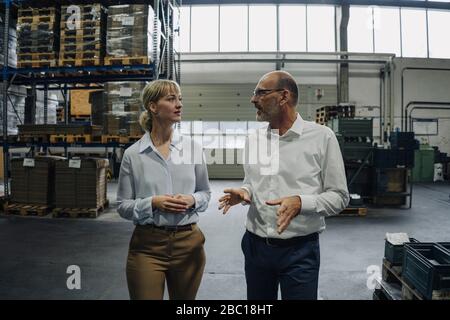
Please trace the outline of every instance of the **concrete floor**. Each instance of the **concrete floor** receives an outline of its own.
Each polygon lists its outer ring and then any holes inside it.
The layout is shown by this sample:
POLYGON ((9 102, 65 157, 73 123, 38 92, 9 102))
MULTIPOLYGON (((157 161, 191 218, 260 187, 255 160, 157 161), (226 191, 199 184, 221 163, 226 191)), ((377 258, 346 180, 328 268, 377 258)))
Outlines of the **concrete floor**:
MULTIPOLYGON (((119 217, 114 207, 116 183, 110 183, 108 192, 110 201, 113 205, 97 219, 55 219, 48 217, 25 217, 0 215, 0 299, 128 299, 125 272, 125 264, 129 240, 133 229, 132 223, 119 217), (66 271, 69 265, 78 265, 81 269, 81 290, 67 290, 66 282, 69 275, 66 271)), ((373 291, 366 286, 371 274, 367 273, 368 267, 373 266, 380 268, 384 252, 384 237, 386 232, 405 232, 421 241, 450 241, 450 183, 416 185, 414 189, 413 208, 409 210, 393 209, 369 209, 367 217, 335 217, 327 219, 327 229, 321 236, 321 265, 319 293, 321 299, 371 299, 373 291)), ((206 248, 207 262, 203 279, 197 298, 208 300, 245 299, 246 293, 243 260, 240 243, 243 234, 246 208, 240 206, 232 209, 226 217, 217 210, 217 201, 225 187, 239 186, 241 181, 212 181, 213 194, 208 211, 201 216, 200 225, 206 237, 206 248)))

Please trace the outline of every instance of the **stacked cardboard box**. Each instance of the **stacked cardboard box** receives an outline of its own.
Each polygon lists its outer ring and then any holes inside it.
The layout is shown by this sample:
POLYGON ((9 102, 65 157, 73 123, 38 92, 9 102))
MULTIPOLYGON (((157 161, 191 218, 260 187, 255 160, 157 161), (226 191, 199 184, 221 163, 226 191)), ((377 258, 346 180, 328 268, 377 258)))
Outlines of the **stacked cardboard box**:
POLYGON ((55 173, 56 177, 55 200, 55 206, 58 208, 98 208, 104 206, 107 200, 107 184, 106 173, 109 163, 107 159, 86 158, 82 159, 76 159, 61 161, 56 164, 55 173))
POLYGON ((96 106, 92 102, 91 96, 96 92, 102 92, 102 90, 70 90, 70 116, 92 116, 92 111, 96 106))
POLYGON ((107 32, 107 56, 104 63, 108 65, 121 64, 146 64, 150 63, 151 54, 153 49, 152 44, 153 25, 154 17, 153 9, 147 5, 117 5, 108 7, 107 32))
POLYGON ((113 135, 132 136, 138 136, 144 134, 139 124, 139 117, 142 110, 140 96, 146 84, 143 82, 110 82, 105 87, 107 107, 107 111, 104 115, 103 121, 105 134, 113 135))
POLYGON ((105 53, 106 30, 105 26, 106 20, 106 11, 105 7, 98 3, 86 5, 63 5, 61 8, 60 39, 61 37, 59 56, 59 66, 76 66, 99 65, 103 65, 103 61, 105 53))
POLYGON ((49 67, 56 66, 57 56, 57 49, 59 45, 59 35, 58 30, 60 17, 59 12, 56 8, 44 7, 45 8, 22 7, 18 11, 18 21, 17 25, 18 37, 17 41, 18 59, 18 67, 22 68, 35 67, 49 67))
POLYGON ((21 158, 11 159, 11 201, 19 203, 49 205, 49 206, 53 205, 55 198, 55 192, 54 188, 55 184, 55 163, 61 161, 66 158, 51 156, 45 156, 41 157, 36 157, 31 160, 21 158))

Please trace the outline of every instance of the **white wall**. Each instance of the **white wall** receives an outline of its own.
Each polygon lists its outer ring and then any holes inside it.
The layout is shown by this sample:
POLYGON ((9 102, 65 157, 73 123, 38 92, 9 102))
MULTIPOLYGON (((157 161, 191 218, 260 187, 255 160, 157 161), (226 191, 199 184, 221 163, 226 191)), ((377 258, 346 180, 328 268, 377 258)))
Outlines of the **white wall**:
MULTIPOLYGON (((445 68, 449 69, 448 71, 426 70, 408 70, 404 71, 404 99, 403 103, 405 107, 411 101, 444 102, 448 102, 450 108, 450 60, 438 59, 420 59, 404 58, 402 59, 395 59, 394 64, 395 68, 394 73, 394 95, 393 99, 394 115, 394 121, 395 127, 401 127, 400 117, 401 113, 401 81, 402 69, 406 67, 433 68, 445 68)), ((450 110, 430 110, 414 111, 413 116, 425 118, 439 118, 438 123, 438 127, 439 131, 438 135, 420 136, 420 140, 433 146, 438 146, 442 152, 450 153, 450 110)))

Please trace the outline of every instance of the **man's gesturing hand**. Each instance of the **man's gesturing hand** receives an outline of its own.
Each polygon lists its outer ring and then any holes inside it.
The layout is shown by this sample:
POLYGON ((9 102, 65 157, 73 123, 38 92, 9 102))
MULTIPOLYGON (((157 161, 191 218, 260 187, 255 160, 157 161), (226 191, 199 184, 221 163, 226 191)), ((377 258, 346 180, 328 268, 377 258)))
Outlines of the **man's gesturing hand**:
POLYGON ((230 207, 235 205, 244 201, 247 203, 251 203, 251 200, 249 195, 245 189, 239 188, 230 188, 224 190, 224 193, 227 193, 219 199, 219 209, 220 211, 223 207, 223 214, 226 214, 230 207))
POLYGON ((278 228, 277 230, 280 235, 288 226, 293 218, 299 214, 302 206, 301 199, 299 196, 292 196, 290 197, 286 197, 278 199, 266 201, 266 204, 272 206, 276 205, 280 205, 277 211, 277 224, 278 228))

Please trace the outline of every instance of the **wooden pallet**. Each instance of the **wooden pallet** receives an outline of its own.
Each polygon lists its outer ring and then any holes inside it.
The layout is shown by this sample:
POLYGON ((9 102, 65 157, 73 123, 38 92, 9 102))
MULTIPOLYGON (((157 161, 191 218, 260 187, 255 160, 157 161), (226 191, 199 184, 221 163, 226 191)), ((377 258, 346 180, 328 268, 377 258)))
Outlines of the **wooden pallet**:
POLYGON ((60 39, 60 43, 68 44, 87 43, 92 43, 96 42, 101 41, 100 36, 85 35, 81 35, 71 36, 61 35, 60 39))
POLYGON ((63 142, 68 143, 100 143, 101 141, 101 136, 95 136, 88 134, 78 135, 74 135, 68 134, 66 135, 50 135, 50 143, 59 143, 63 142))
POLYGON ((102 135, 101 138, 101 143, 119 142, 121 137, 120 136, 110 135, 102 135))
POLYGON ((129 65, 144 64, 148 64, 151 62, 151 58, 146 56, 136 56, 134 57, 105 57, 105 65, 129 65))
POLYGON ((77 29, 69 30, 67 29, 61 30, 61 42, 63 42, 63 39, 75 37, 100 37, 101 33, 101 32, 100 28, 79 28, 81 29, 77 29))
MULTIPOLYGON (((385 259, 383 259, 382 274, 382 279, 379 290, 382 290, 385 295, 390 295, 392 299, 411 300, 425 300, 421 293, 420 293, 410 284, 402 277, 402 266, 395 266, 391 263, 385 259)), ((434 290, 432 300, 450 300, 450 291, 446 290, 434 290)))
MULTIPOLYGON (((39 35, 35 32, 40 31, 49 31, 55 34, 51 37, 56 36, 56 34, 57 34, 54 29, 54 23, 44 22, 37 22, 39 23, 27 24, 22 24, 21 29, 24 30, 30 31, 32 32, 31 36, 36 37, 39 35)), ((42 36, 40 36, 44 39, 47 39, 42 36)))
POLYGON ((54 52, 47 52, 43 53, 23 53, 17 54, 18 60, 18 61, 22 62, 23 61, 39 61, 50 60, 54 60, 56 56, 54 52))
POLYGON ((108 199, 104 205, 100 206, 97 208, 57 208, 53 209, 52 213, 52 217, 55 218, 67 217, 72 218, 97 218, 104 210, 104 209, 108 207, 109 203, 108 199))
POLYGON ((31 16, 40 15, 44 16, 55 15, 57 10, 55 7, 36 8, 30 7, 28 8, 19 8, 18 11, 18 16, 20 17, 31 16))
POLYGON ((65 51, 60 53, 60 60, 79 60, 96 59, 100 59, 101 54, 99 50, 95 51, 77 51, 69 52, 65 51))
POLYGON ((133 143, 137 141, 143 137, 141 136, 119 136, 119 143, 125 143, 123 144, 133 143))
POLYGON ((335 216, 366 216, 367 214, 367 210, 369 210, 365 207, 346 207, 342 212, 335 216))
POLYGON ((10 203, 6 202, 4 206, 4 210, 5 214, 17 214, 23 216, 44 216, 48 214, 51 209, 51 207, 47 205, 21 204, 23 203, 10 203))
POLYGON ((78 43, 68 43, 70 44, 61 43, 60 55, 61 57, 61 54, 70 53, 76 53, 82 51, 91 51, 98 52, 99 55, 100 53, 101 45, 100 41, 96 41, 95 43, 84 42, 78 43))
MULTIPOLYGON (((93 20, 91 14, 89 13, 85 13, 84 16, 81 14, 82 18, 88 17, 88 18, 75 22, 73 22, 77 28, 78 28, 79 25, 79 29, 75 29, 73 30, 91 29, 100 28, 101 24, 101 21, 97 19, 98 20, 93 20)), ((72 31, 67 28, 67 22, 71 15, 67 15, 69 16, 63 16, 62 15, 60 24, 61 30, 64 34, 65 30, 72 31)), ((71 34, 73 33, 68 33, 71 34)))
POLYGON ((36 60, 34 61, 18 61, 17 64, 18 68, 39 68, 56 67, 56 60, 36 60))
POLYGON ((34 54, 44 54, 53 53, 54 51, 54 46, 51 44, 45 45, 37 44, 35 47, 34 45, 24 46, 18 47, 18 51, 17 55, 34 54))
POLYGON ((84 115, 78 114, 80 115, 74 115, 70 117, 70 122, 78 122, 76 123, 85 122, 91 122, 91 115, 84 115))
POLYGON ((18 21, 17 19, 18 24, 36 24, 43 23, 54 24, 55 22, 55 16, 53 15, 46 15, 48 16, 42 15, 34 15, 32 16, 24 16, 18 17, 18 21))
POLYGON ((59 59, 58 61, 58 65, 61 66, 97 66, 102 65, 102 60, 104 59, 98 58, 94 58, 90 59, 59 59))

